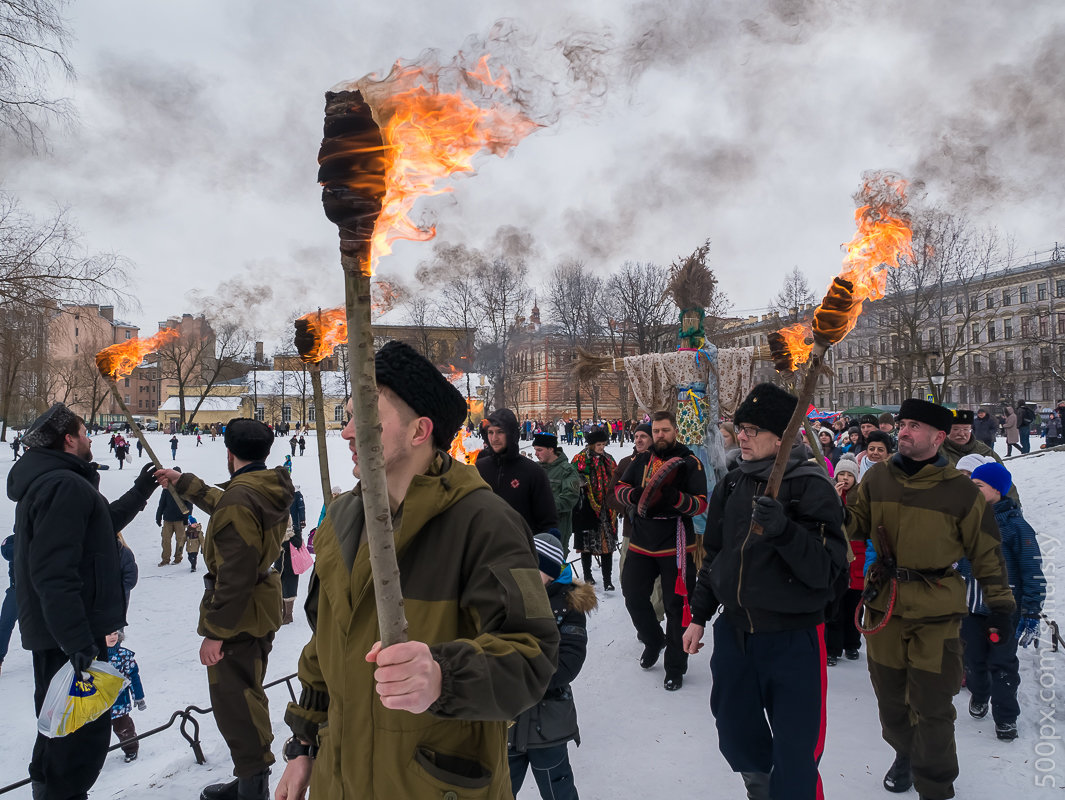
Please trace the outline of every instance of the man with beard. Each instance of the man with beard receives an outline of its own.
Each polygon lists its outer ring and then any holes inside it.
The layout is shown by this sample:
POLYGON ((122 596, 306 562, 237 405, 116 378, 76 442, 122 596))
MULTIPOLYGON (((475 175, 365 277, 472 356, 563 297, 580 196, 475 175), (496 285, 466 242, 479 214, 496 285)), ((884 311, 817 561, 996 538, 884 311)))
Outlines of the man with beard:
POLYGON ((809 800, 822 796, 818 765, 824 747, 826 684, 825 607, 836 598, 847 569, 847 546, 842 528, 843 510, 839 497, 821 466, 807 459, 806 444, 781 441, 798 399, 771 383, 756 385, 737 410, 734 420, 741 451, 741 463, 717 484, 710 500, 704 539, 705 554, 692 603, 692 622, 683 639, 688 654, 698 653, 707 621, 723 606, 713 628, 711 712, 715 715, 720 750, 733 770, 741 774, 751 799, 790 798, 809 800), (781 446, 790 449, 787 464, 776 499, 763 494, 781 446))
POLYGON ((533 447, 536 457, 547 474, 558 517, 558 531, 564 554, 568 554, 570 541, 572 534, 572 512, 580 496, 580 482, 578 474, 558 444, 557 435, 541 432, 533 436, 533 447))
MULTIPOLYGON (((16 597, 23 648, 32 651, 35 711, 39 714, 52 677, 68 662, 81 674, 95 660, 107 661, 106 636, 127 624, 117 531, 128 525, 145 506, 157 484, 151 463, 141 470, 131 489, 110 505, 98 490, 100 476, 91 460, 91 444, 84 422, 61 403, 56 403, 30 426, 23 439, 27 451, 8 473, 8 497, 18 504, 15 511, 14 572, 16 597)), ((34 798, 84 798, 102 769, 111 735, 110 715, 106 713, 65 736, 52 738, 37 734, 29 769, 34 798)))
POLYGON ((688 657, 683 648, 682 636, 690 618, 688 597, 695 584, 693 517, 706 511, 706 477, 701 463, 686 446, 677 442, 676 418, 669 410, 654 413, 652 424, 653 448, 635 456, 616 485, 615 496, 623 506, 635 510, 629 548, 622 574, 622 587, 627 609, 644 649, 639 661, 642 669, 652 669, 665 649, 665 690, 675 691, 682 687, 688 657), (666 631, 662 631, 650 599, 654 584, 660 577, 666 615, 666 631))
POLYGON ((524 518, 534 534, 558 528, 558 516, 546 472, 538 465, 521 454, 519 447, 519 424, 513 412, 505 408, 496 411, 488 416, 485 430, 488 446, 481 451, 476 463, 477 470, 493 492, 501 497, 524 518))
MULTIPOLYGON (((299 663, 300 699, 289 704, 285 717, 295 736, 284 747, 288 764, 276 792, 276 800, 299 800, 311 782, 313 797, 421 800, 466 797, 499 800, 512 797, 506 747, 508 722, 543 698, 556 666, 560 634, 538 567, 532 537, 520 515, 487 488, 475 469, 452 459, 446 449, 467 414, 465 400, 438 370, 410 346, 390 341, 375 357, 382 447, 397 559, 409 626, 408 641, 381 648, 360 485, 332 501, 315 538, 316 562, 305 605, 312 632, 299 663)), ((354 418, 341 433, 351 449, 355 476, 361 476, 354 418)))
POLYGON ((867 634, 868 668, 878 703, 883 736, 897 755, 882 784, 890 792, 905 792, 914 784, 922 798, 938 800, 954 797, 953 781, 959 775, 954 733, 955 712, 953 698, 961 688, 963 669, 960 622, 967 612, 965 582, 954 565, 967 557, 990 610, 986 633, 1008 630, 1015 604, 1009 585, 994 514, 973 482, 951 466, 940 449, 957 420, 948 408, 921 400, 907 399, 899 412, 898 453, 886 463, 869 471, 847 503, 847 531, 850 539, 873 539, 878 555, 868 573, 864 625, 875 632, 867 634))
POLYGON ((207 667, 210 694, 215 720, 233 758, 235 780, 205 787, 200 800, 269 800, 269 767, 274 761, 268 701, 262 684, 273 639, 282 622, 282 590, 279 574, 271 568, 279 556, 294 496, 293 484, 285 467, 269 469, 264 465, 275 437, 266 425, 254 419, 234 418, 226 426, 224 436, 230 480, 215 489, 193 474, 161 469, 157 474, 162 485, 174 485, 179 494, 211 516, 203 546, 205 594, 201 602, 198 632, 203 638, 199 653, 201 664, 207 667))

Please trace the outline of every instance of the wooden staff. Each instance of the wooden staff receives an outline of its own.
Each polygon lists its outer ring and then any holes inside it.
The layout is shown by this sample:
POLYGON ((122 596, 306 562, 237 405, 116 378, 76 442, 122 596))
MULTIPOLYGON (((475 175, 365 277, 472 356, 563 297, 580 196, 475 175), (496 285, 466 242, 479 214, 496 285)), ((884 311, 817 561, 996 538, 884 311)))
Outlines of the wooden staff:
MULTIPOLYGON (((776 498, 782 481, 796 436, 804 420, 821 374, 824 357, 827 352, 829 345, 815 335, 815 340, 809 360, 806 373, 794 412, 781 438, 782 442, 775 459, 765 491, 765 496, 776 498)), ((757 534, 763 534, 763 528, 752 520, 750 529, 757 534)))
POLYGON ((328 455, 326 451, 326 440, 324 402, 320 366, 320 362, 310 365, 310 370, 316 421, 316 433, 321 481, 322 485, 324 506, 328 508, 332 498, 330 474, 329 475, 328 455))
MULTIPOLYGON (((116 401, 126 417, 132 431, 141 443, 149 458, 158 469, 164 469, 145 437, 119 393, 116 382, 105 375, 105 377, 116 401)), ((173 485, 169 484, 167 488, 182 514, 190 514, 189 510, 173 485)))

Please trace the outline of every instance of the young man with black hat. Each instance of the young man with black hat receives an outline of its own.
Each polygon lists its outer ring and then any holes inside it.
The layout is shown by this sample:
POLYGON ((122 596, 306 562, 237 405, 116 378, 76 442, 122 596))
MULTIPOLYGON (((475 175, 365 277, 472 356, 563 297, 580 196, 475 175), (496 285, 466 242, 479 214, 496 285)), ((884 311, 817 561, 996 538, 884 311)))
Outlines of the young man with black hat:
MULTIPOLYGON (((13 575, 23 648, 32 651, 35 711, 39 713, 52 677, 68 662, 80 673, 94 660, 107 661, 106 636, 126 625, 126 603, 123 587, 117 531, 129 524, 144 507, 157 485, 151 463, 141 470, 131 490, 110 504, 99 491, 99 474, 91 459, 91 443, 83 420, 59 402, 33 422, 22 440, 28 450, 12 467, 8 476, 8 497, 15 502, 13 575)), ((37 734, 29 767, 33 796, 53 798, 85 797, 103 766, 111 736, 110 714, 105 714, 66 736, 53 739, 37 734)))
POLYGON ((555 434, 540 432, 533 436, 533 451, 547 475, 558 517, 558 530, 564 553, 568 553, 573 530, 572 521, 572 512, 580 497, 580 483, 579 476, 562 449, 555 434))
POLYGON ((847 586, 847 546, 842 527, 843 507, 822 466, 808 459, 806 444, 781 441, 798 399, 773 384, 756 385, 734 414, 734 423, 741 451, 740 465, 717 484, 710 499, 704 541, 705 554, 692 601, 692 622, 684 636, 685 651, 693 655, 700 649, 706 623, 723 605, 724 611, 714 623, 714 646, 710 664, 713 681, 710 703, 718 731, 719 748, 733 770, 741 774, 751 799, 821 797, 818 765, 824 746, 826 688, 825 609, 847 586), (763 494, 780 447, 789 447, 787 466, 776 499, 763 494))
POLYGON ((652 422, 653 447, 634 458, 616 485, 615 496, 622 505, 633 510, 629 549, 622 574, 622 588, 628 612, 644 649, 639 661, 642 669, 651 669, 665 649, 665 677, 663 685, 668 692, 682 688, 688 657, 682 645, 683 633, 690 620, 689 597, 695 583, 693 517, 706 511, 706 476, 700 461, 687 447, 677 441, 678 428, 672 411, 659 411, 654 414, 652 422), (666 615, 666 631, 662 630, 651 601, 655 581, 660 578, 666 615))
POLYGON ((226 426, 224 436, 230 480, 213 488, 193 474, 161 469, 157 475, 163 486, 173 484, 180 495, 210 515, 203 551, 206 590, 200 606, 198 632, 203 638, 199 659, 207 669, 213 712, 219 729, 230 750, 236 778, 232 782, 207 786, 201 794, 201 800, 266 800, 269 796, 269 767, 274 761, 268 701, 262 685, 273 640, 282 620, 282 591, 280 577, 272 568, 281 551, 294 494, 291 478, 284 466, 268 470, 265 463, 275 437, 266 425, 254 419, 234 418, 226 426))
POLYGON ((954 697, 960 689, 963 671, 960 622, 966 613, 965 581, 953 565, 968 557, 990 612, 988 627, 1005 630, 1016 606, 1007 579, 994 513, 971 480, 950 465, 940 450, 956 421, 950 409, 923 400, 907 399, 899 412, 898 451, 889 461, 870 469, 847 504, 847 533, 851 539, 872 539, 878 556, 867 574, 864 627, 875 631, 867 635, 867 655, 871 681, 877 696, 884 739, 895 749, 896 757, 882 784, 891 792, 905 792, 914 784, 922 798, 941 800, 954 796, 953 782, 959 773, 954 736, 954 697))
POLYGON ((476 463, 476 469, 489 487, 521 515, 534 533, 547 532, 558 527, 558 515, 547 476, 543 469, 520 453, 518 420, 510 409, 502 408, 487 416, 486 437, 488 444, 481 452, 476 463))
MULTIPOLYGON (((494 800, 512 797, 505 749, 508 723, 543 697, 555 669, 560 634, 539 572, 530 530, 518 513, 485 485, 474 468, 451 459, 446 450, 467 414, 464 398, 432 364, 406 344, 390 341, 375 358, 382 443, 397 557, 408 623, 408 641, 381 649, 360 487, 333 500, 315 537, 316 565, 309 585, 306 609, 313 633, 300 658, 299 677, 303 690, 298 702, 290 703, 285 717, 295 736, 284 747, 288 765, 276 792, 277 800, 298 800, 312 782, 314 797, 422 800, 474 796, 494 800)), ((351 449, 355 476, 360 476, 354 419, 341 432, 351 449)))

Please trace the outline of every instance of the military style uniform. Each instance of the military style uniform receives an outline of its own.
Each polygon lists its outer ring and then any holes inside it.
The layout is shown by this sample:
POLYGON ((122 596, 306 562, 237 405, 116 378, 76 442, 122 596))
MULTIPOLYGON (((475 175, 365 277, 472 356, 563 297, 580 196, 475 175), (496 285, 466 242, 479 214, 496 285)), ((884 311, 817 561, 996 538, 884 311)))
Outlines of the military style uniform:
MULTIPOLYGON (((958 445, 948 438, 941 447, 940 453, 947 458, 950 466, 955 466, 962 457, 971 454, 994 458, 996 462, 1002 463, 1001 457, 991 448, 981 441, 973 434, 966 445, 958 445)), ((1014 484, 1006 495, 1019 505, 1020 501, 1017 488, 1014 484)))
POLYGON ((237 471, 221 488, 210 487, 192 473, 185 473, 176 484, 177 491, 211 516, 203 547, 205 592, 200 608, 198 634, 207 638, 221 640, 223 658, 207 669, 211 702, 218 727, 229 748, 234 764, 234 775, 241 779, 259 774, 274 762, 268 702, 262 686, 273 638, 281 623, 282 594, 279 576, 271 567, 279 555, 294 495, 292 480, 284 468, 268 469, 259 461, 237 471))
MULTIPOLYGON (((943 455, 908 474, 916 464, 897 453, 888 461, 874 465, 848 497, 847 529, 850 539, 872 539, 881 560, 886 549, 895 554, 897 593, 889 621, 880 631, 867 635, 867 655, 872 684, 877 696, 884 738, 900 756, 910 757, 914 783, 922 797, 935 800, 954 797, 953 782, 959 771, 954 736, 955 711, 952 698, 960 691, 963 667, 960 621, 967 611, 965 581, 952 565, 967 556, 992 611, 1010 613, 1016 605, 1008 583, 995 516, 972 481, 952 467, 943 455)), ((866 602, 865 628, 876 626, 885 619, 892 593, 886 582, 875 598, 866 602)))

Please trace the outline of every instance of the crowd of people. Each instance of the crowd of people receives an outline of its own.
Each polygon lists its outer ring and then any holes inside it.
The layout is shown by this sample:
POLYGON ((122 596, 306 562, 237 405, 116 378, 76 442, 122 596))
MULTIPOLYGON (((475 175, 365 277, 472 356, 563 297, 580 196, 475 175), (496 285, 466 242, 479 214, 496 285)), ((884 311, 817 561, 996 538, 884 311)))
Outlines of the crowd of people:
MULTIPOLYGON (((304 607, 313 631, 299 661, 300 694, 286 709, 285 768, 273 792, 277 800, 302 798, 313 778, 316 796, 511 797, 530 771, 543 798, 578 797, 567 744, 581 742, 573 686, 589 650, 587 615, 598 606, 595 567, 604 592, 614 592, 614 564, 644 671, 664 667, 663 689, 680 692, 690 659, 712 638, 710 706, 722 755, 754 800, 821 797, 818 765, 825 745, 826 669, 859 657, 863 644, 885 739, 897 754, 882 781, 888 792, 916 791, 930 800, 952 797, 958 772, 952 700, 966 682, 972 717, 992 716, 1000 740, 1017 737, 1018 649, 1034 639, 1046 589, 1034 532, 1025 520, 1011 474, 986 440, 989 409, 952 411, 924 400, 906 400, 898 413, 814 425, 815 447, 782 439, 798 400, 777 386, 760 383, 721 427, 729 470, 715 477, 682 441, 674 413, 661 409, 631 423, 520 422, 509 408, 490 413, 482 429, 485 446, 472 467, 446 454, 454 433, 468 420, 465 399, 434 367, 407 345, 391 342, 377 354, 378 409, 396 556, 407 609, 408 640, 381 646, 360 487, 335 494, 313 531, 316 562, 304 607), (785 466, 777 493, 765 491, 780 451, 785 466), (606 448, 610 442, 632 442, 632 452, 618 461, 606 448), (583 446, 571 459, 560 446, 569 441, 583 446)), ((262 684, 275 634, 293 615, 306 510, 288 469, 266 467, 276 431, 256 420, 235 419, 223 428, 230 482, 214 488, 190 472, 144 466, 125 495, 109 504, 101 494, 84 422, 59 403, 25 431, 25 453, 9 474, 9 497, 16 502, 15 535, 5 542, 23 646, 33 652, 36 710, 53 675, 67 662, 82 672, 96 659, 109 661, 132 679, 110 714, 62 738, 37 737, 29 770, 35 797, 84 797, 102 766, 112 730, 130 761, 138 756, 131 710, 144 707, 144 690, 133 652, 122 645, 131 571, 120 534, 162 484, 207 517, 206 530, 165 491, 156 509, 164 567, 203 555, 205 590, 197 625, 215 719, 232 757, 235 780, 204 788, 202 800, 262 800, 270 796, 273 735, 262 684)), ((354 419, 341 431, 360 477, 354 419)))

